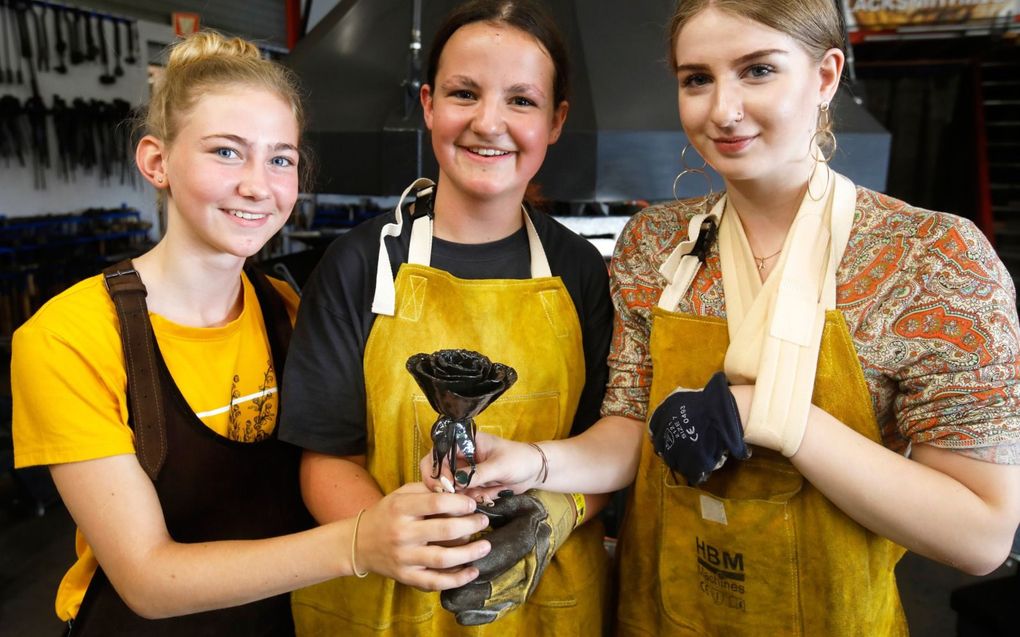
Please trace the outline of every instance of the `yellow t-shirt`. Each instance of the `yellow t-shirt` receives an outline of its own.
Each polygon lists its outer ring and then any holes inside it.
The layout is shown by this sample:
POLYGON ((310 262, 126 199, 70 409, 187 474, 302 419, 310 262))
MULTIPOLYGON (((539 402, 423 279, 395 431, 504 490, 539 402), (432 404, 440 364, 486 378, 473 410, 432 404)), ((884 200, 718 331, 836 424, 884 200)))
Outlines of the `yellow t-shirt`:
MULTIPOLYGON (((16 467, 74 462, 134 453, 133 434, 129 426, 123 351, 115 308, 100 275, 84 280, 53 298, 14 333, 12 351, 13 435, 16 467)), ((277 382, 261 311, 251 283, 243 275, 243 308, 241 314, 227 325, 210 328, 183 327, 150 312, 154 333, 169 370, 190 407, 210 429, 233 440, 254 441, 271 434, 277 423, 277 382)), ((56 610, 62 621, 74 617, 98 563, 80 532, 76 533, 77 562, 70 568, 57 591, 56 610)), ((296 312, 298 297, 284 282, 270 279, 281 295, 293 322, 296 312)))

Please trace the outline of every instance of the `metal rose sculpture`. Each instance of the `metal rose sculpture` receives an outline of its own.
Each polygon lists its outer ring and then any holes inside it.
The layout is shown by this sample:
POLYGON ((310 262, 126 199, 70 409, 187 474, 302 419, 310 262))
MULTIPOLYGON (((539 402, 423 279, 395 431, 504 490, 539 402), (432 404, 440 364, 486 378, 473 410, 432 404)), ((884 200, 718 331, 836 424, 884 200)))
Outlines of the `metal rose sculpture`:
POLYGON ((415 354, 408 359, 406 366, 424 393, 431 406, 440 416, 431 428, 433 467, 433 478, 440 478, 444 459, 448 462, 451 473, 463 487, 468 485, 475 472, 475 417, 512 386, 517 379, 517 373, 512 367, 492 361, 476 351, 446 349, 429 354, 423 353, 415 354), (458 448, 470 466, 470 473, 456 470, 456 459, 458 448))

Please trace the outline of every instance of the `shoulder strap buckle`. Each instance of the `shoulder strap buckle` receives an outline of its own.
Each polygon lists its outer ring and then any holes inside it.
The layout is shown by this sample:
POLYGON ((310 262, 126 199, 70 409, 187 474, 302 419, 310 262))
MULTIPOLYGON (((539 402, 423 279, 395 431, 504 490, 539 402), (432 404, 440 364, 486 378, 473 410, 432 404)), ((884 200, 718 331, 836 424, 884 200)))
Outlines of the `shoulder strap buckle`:
POLYGON ((104 277, 104 282, 112 297, 122 293, 140 293, 144 296, 148 293, 137 272, 134 268, 130 260, 125 260, 105 269, 102 273, 104 277))
POLYGON ((427 216, 434 221, 434 204, 436 191, 436 187, 433 183, 418 189, 415 193, 415 199, 411 213, 409 218, 413 221, 420 217, 427 216))

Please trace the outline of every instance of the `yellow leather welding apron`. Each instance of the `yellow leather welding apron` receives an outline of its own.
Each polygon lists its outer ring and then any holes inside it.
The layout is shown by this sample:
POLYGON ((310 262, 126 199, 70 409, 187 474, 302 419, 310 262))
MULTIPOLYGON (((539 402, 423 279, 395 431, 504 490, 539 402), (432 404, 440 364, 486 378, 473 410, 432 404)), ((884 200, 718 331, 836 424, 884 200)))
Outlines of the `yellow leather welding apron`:
MULTIPOLYGON (((689 488, 681 476, 679 482, 657 455, 646 437, 621 536, 618 635, 646 635, 879 636, 908 634, 894 577, 894 567, 905 549, 855 523, 801 476, 786 457, 764 448, 754 447, 749 461, 731 460, 699 488, 689 488)), ((675 313, 655 307, 650 342, 653 370, 649 415, 677 386, 702 387, 723 365, 729 338, 726 320, 675 313)), ((827 311, 812 402, 867 438, 881 442, 870 396, 845 320, 839 311, 827 311)))
MULTIPOLYGON (((420 478, 419 460, 431 449, 430 428, 438 417, 404 366, 410 355, 442 349, 471 349, 516 369, 519 380, 474 420, 480 430, 514 440, 535 441, 568 437, 586 376, 580 326, 575 307, 560 277, 551 277, 546 257, 530 219, 524 214, 532 257, 532 279, 464 280, 430 267, 431 219, 425 215, 414 221, 409 259, 396 274, 394 316, 377 316, 366 346, 364 360, 367 406, 367 467, 385 494, 420 478)), ((594 520, 577 528, 555 555, 534 594, 525 605, 488 626, 464 627, 457 624, 454 615, 441 607, 438 592, 426 593, 372 573, 363 580, 351 577, 334 580, 293 594, 297 635, 350 636, 377 635, 500 635, 600 635, 608 588, 608 569, 601 522, 594 520)))

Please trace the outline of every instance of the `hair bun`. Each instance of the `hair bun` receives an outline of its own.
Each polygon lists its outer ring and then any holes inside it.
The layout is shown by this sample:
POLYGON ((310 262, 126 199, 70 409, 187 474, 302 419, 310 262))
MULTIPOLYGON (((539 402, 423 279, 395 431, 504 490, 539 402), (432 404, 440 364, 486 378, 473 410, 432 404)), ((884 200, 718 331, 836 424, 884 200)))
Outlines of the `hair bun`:
POLYGON ((243 59, 261 59, 261 54, 258 48, 250 42, 237 37, 228 38, 215 31, 202 30, 189 36, 172 47, 167 65, 167 71, 193 63, 215 58, 232 57, 243 59))
MULTIPOLYGON (((136 129, 145 135, 151 135, 168 145, 173 144, 182 125, 186 123, 190 113, 203 96, 223 90, 261 90, 273 93, 289 104, 296 120, 299 136, 304 129, 305 117, 296 76, 288 69, 270 60, 263 58, 258 46, 239 37, 226 37, 214 31, 200 31, 176 42, 168 49, 166 69, 154 87, 147 106, 140 112, 136 122, 136 129)), ((298 165, 302 179, 308 179, 308 150, 299 144, 300 161, 298 165)))

